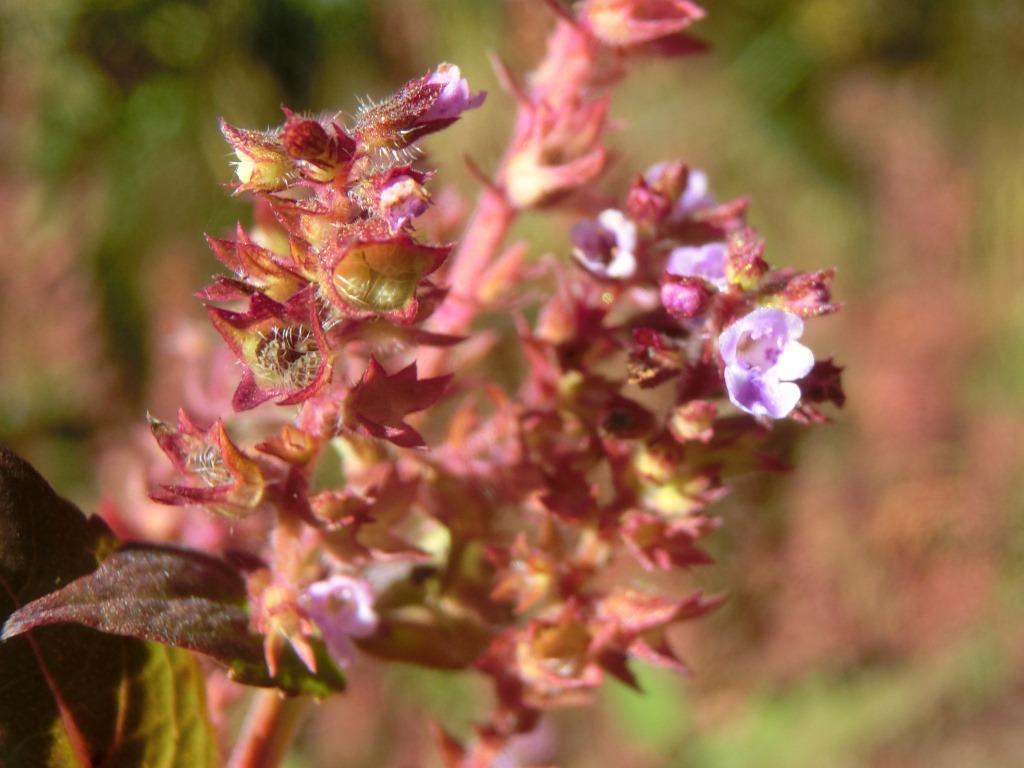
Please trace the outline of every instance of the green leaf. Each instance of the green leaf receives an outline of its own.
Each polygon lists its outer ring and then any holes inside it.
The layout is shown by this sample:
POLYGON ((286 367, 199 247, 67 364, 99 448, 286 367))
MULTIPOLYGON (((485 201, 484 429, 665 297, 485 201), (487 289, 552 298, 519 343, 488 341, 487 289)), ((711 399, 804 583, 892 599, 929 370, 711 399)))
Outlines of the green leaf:
MULTIPOLYGON (((29 768, 101 765, 113 768, 144 765, 165 768, 215 766, 218 760, 215 736, 207 719, 204 682, 193 658, 185 652, 138 640, 111 636, 78 626, 55 626, 38 629, 0 644, 0 767, 29 768)), ((109 548, 114 538, 98 518, 88 519, 75 507, 59 497, 29 465, 8 450, 0 447, 0 620, 4 620, 20 606, 93 570, 101 553, 109 548)))
POLYGON ((195 551, 165 546, 129 544, 109 555, 96 570, 20 608, 7 619, 1 638, 13 637, 28 630, 56 623, 75 622, 104 632, 149 640, 206 654, 229 666, 230 677, 246 684, 277 687, 291 694, 304 693, 321 697, 344 688, 344 678, 320 643, 316 643, 317 673, 310 672, 289 647, 285 651, 276 676, 272 678, 264 660, 262 636, 250 630, 246 585, 242 575, 226 562, 195 551))
POLYGON ((262 655, 258 659, 238 657, 229 663, 229 677, 238 682, 259 687, 275 687, 289 694, 305 694, 320 698, 344 690, 347 681, 319 639, 310 638, 309 642, 313 649, 317 672, 312 673, 290 647, 283 648, 275 677, 271 676, 262 655))

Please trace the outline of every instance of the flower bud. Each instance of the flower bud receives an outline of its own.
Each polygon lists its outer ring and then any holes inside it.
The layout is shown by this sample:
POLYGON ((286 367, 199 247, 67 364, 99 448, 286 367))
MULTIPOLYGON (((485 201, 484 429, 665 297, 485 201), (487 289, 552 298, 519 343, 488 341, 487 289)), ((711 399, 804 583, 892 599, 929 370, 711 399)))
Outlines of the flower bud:
POLYGON ((677 221, 691 217, 697 213, 712 208, 716 205, 716 200, 709 190, 709 181, 706 173, 700 169, 690 168, 680 161, 666 161, 655 164, 644 172, 644 180, 651 189, 663 195, 672 203, 671 218, 677 221))
POLYGON ((456 65, 443 63, 432 72, 408 82, 392 95, 377 104, 369 105, 361 110, 354 131, 357 141, 365 147, 380 150, 396 150, 407 146, 422 136, 444 128, 459 118, 462 112, 479 107, 487 96, 485 92, 471 93, 467 82, 456 65))
POLYGON ((646 222, 658 222, 667 216, 672 207, 670 198, 652 187, 642 176, 638 175, 634 180, 627 194, 626 212, 635 220, 646 222))
POLYGON ((312 161, 324 159, 327 155, 330 147, 330 139, 326 131, 318 121, 310 119, 299 118, 289 111, 286 111, 287 120, 281 134, 281 141, 288 154, 295 159, 312 161))
POLYGON ((685 163, 679 160, 659 162, 649 167, 643 174, 644 182, 653 190, 663 195, 673 202, 683 194, 690 173, 685 163))
POLYGON ((763 258, 764 248, 764 243, 751 228, 747 228, 733 234, 729 240, 725 274, 727 281, 743 290, 751 290, 755 289, 763 276, 768 272, 769 266, 763 258))
POLYGON ((804 318, 814 317, 834 312, 839 308, 831 302, 830 283, 835 274, 834 268, 826 270, 799 274, 790 279, 780 296, 779 307, 804 318))
POLYGON ((222 120, 220 126, 223 135, 233 148, 237 157, 236 174, 240 183, 235 191, 274 191, 285 187, 290 176, 294 170, 293 164, 280 140, 273 133, 240 129, 222 120))
POLYGON ((688 0, 584 0, 579 9, 581 20, 593 35, 607 45, 621 47, 639 45, 677 34, 705 15, 703 9, 688 0))
POLYGON ((679 442, 696 441, 707 443, 713 436, 713 422, 717 415, 717 407, 715 403, 710 401, 695 400, 674 408, 669 415, 668 428, 671 435, 679 442))
POLYGON ((715 291, 704 279, 697 277, 666 274, 663 279, 660 295, 662 304, 671 316, 678 320, 690 319, 702 315, 715 291))
POLYGON ((486 96, 485 92, 471 93, 466 79, 462 77, 458 66, 447 63, 443 63, 425 79, 428 86, 440 86, 440 91, 428 109, 416 119, 416 124, 421 126, 441 122, 451 122, 459 118, 463 112, 481 106, 486 96))

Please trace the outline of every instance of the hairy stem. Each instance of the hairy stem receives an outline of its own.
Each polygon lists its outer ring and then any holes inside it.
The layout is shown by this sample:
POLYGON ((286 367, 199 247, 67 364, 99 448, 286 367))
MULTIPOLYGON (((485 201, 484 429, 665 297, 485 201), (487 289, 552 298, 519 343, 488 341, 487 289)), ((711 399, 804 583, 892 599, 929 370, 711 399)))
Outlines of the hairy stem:
POLYGON ((298 724, 307 707, 307 700, 299 697, 287 698, 275 690, 260 690, 253 700, 241 733, 228 762, 228 768, 277 768, 284 756, 293 738, 298 724))

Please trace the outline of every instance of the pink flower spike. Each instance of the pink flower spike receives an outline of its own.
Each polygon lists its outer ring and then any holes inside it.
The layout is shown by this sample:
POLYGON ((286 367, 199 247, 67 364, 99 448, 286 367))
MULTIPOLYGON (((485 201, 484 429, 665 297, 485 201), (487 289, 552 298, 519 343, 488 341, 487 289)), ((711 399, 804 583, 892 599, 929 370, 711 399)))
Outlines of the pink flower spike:
POLYGON ((342 575, 336 575, 327 579, 310 584, 299 598, 299 604, 306 614, 318 627, 329 652, 336 663, 343 667, 348 666, 354 657, 354 646, 351 638, 365 638, 375 634, 378 624, 378 618, 373 606, 373 595, 370 585, 364 580, 342 575))
POLYGON ((810 349, 796 341, 803 334, 803 321, 797 315, 774 308, 760 308, 743 317, 725 330, 719 338, 719 351, 725 364, 725 382, 731 402, 742 410, 756 416, 766 416, 773 419, 783 418, 795 408, 801 396, 801 390, 795 382, 808 374, 814 366, 814 356, 810 349))

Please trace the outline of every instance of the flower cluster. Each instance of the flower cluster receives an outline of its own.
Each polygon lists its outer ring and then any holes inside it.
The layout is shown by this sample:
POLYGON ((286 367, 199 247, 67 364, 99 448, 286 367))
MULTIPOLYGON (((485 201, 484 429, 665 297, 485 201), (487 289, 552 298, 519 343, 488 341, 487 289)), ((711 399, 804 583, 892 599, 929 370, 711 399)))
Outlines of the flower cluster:
POLYGON ((268 564, 252 581, 257 628, 267 633, 267 663, 274 669, 283 640, 291 643, 304 659, 313 659, 303 635, 319 630, 342 664, 350 654, 347 636, 358 636, 373 625, 369 589, 362 581, 339 587, 355 564, 342 559, 325 564, 318 546, 307 546, 297 528, 309 524, 325 539, 339 538, 348 518, 332 518, 349 500, 309 492, 310 472, 325 444, 336 437, 366 435, 406 447, 423 446, 422 437, 404 419, 438 401, 451 377, 418 378, 415 363, 390 375, 374 355, 376 350, 402 349, 411 343, 449 345, 459 338, 411 329, 430 315, 445 293, 428 279, 447 258, 451 246, 419 242, 412 227, 431 203, 426 184, 431 174, 413 168, 416 140, 451 124, 465 111, 481 105, 484 93, 471 93, 457 66, 443 64, 379 103, 365 105, 352 127, 335 118, 313 119, 285 110, 285 123, 274 131, 250 131, 222 123, 222 132, 237 156, 235 192, 257 196, 257 226, 249 233, 240 226, 233 239, 207 238, 212 251, 229 271, 197 294, 207 304, 210 320, 243 368, 232 402, 235 411, 248 411, 271 399, 281 406, 302 405, 300 418, 246 452, 234 444, 221 421, 201 430, 182 412, 175 427, 151 419, 153 433, 185 481, 155 490, 154 498, 172 504, 204 504, 216 512, 233 516, 275 514, 266 524, 276 529, 268 564), (361 599, 350 619, 345 603, 361 599))
POLYGON ((416 142, 482 104, 455 66, 445 64, 362 109, 351 123, 286 114, 280 129, 262 132, 221 125, 238 159, 235 191, 256 197, 256 227, 208 243, 230 272, 200 292, 214 327, 240 362, 242 373, 232 403, 239 413, 273 400, 278 417, 236 417, 231 430, 255 438, 237 446, 221 420, 204 430, 181 413, 176 428, 153 419, 152 431, 184 480, 153 492, 159 500, 263 521, 245 542, 254 628, 265 635, 267 662, 273 672, 286 643, 312 668, 317 662, 310 641, 321 638, 337 663, 348 664, 357 649, 380 657, 450 669, 473 668, 493 680, 498 707, 469 746, 439 734, 450 765, 487 765, 509 739, 533 730, 543 709, 585 702, 608 675, 634 686, 633 660, 685 669, 666 638, 670 628, 718 606, 721 596, 660 594, 620 575, 685 569, 711 562, 699 541, 719 524, 708 507, 726 493, 732 474, 776 466, 760 445, 774 419, 823 420, 822 401, 843 402, 838 368, 800 343, 804 320, 831 312, 830 272, 803 273, 769 266, 760 237, 745 224, 746 200, 715 201, 706 174, 679 161, 662 162, 637 176, 619 204, 578 195, 572 210, 594 210, 571 228, 571 254, 528 262, 520 248, 496 253, 515 216, 570 200, 603 171, 608 97, 626 62, 639 54, 691 52, 699 47, 683 32, 703 11, 685 0, 586 0, 559 17, 543 62, 525 86, 499 65, 499 75, 520 106, 511 144, 457 250, 421 239, 415 225, 430 205, 430 171, 414 167, 416 142), (509 331, 472 334, 473 320, 483 312, 502 316, 509 331), (490 365, 501 348, 516 349, 523 364, 513 373, 490 365))

